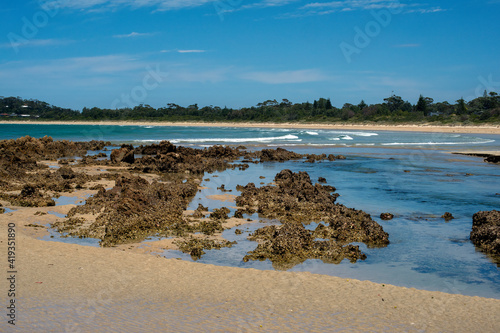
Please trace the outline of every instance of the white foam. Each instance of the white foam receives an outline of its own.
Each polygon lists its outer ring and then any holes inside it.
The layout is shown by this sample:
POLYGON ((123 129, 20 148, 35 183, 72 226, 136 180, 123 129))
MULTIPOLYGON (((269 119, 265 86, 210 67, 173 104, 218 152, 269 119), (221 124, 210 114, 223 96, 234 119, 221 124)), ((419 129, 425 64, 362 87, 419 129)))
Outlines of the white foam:
POLYGON ((344 131, 332 131, 332 133, 338 134, 349 135, 365 137, 378 136, 378 134, 377 133, 367 132, 362 132, 344 131))
POLYGON ((309 131, 304 132, 310 135, 319 135, 319 133, 317 132, 309 131))
POLYGON ((467 142, 422 142, 402 143, 397 142, 393 143, 382 143, 382 145, 387 146, 411 145, 456 145, 477 144, 483 144, 495 142, 495 140, 483 140, 485 141, 467 142))
POLYGON ((170 140, 171 143, 178 143, 189 142, 194 143, 215 142, 239 142, 237 143, 246 142, 261 142, 266 143, 271 142, 277 140, 281 140, 301 142, 303 140, 298 138, 300 137, 293 135, 289 134, 284 136, 274 137, 268 137, 246 138, 202 138, 196 139, 192 138, 184 139, 178 139, 170 140))
POLYGON ((354 140, 351 136, 347 135, 342 135, 341 134, 340 139, 345 140, 354 140))

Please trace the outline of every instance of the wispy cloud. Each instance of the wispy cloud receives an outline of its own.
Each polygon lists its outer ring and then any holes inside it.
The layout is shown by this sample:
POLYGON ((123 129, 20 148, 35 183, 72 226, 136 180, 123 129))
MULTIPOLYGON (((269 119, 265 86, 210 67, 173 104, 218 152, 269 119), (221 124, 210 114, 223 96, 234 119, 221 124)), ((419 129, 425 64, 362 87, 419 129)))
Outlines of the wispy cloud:
POLYGON ((13 38, 11 43, 6 43, 0 44, 0 48, 12 48, 16 49, 20 47, 43 47, 50 46, 65 45, 75 42, 71 40, 59 39, 25 39, 23 38, 19 39, 13 38))
POLYGON ((374 10, 385 9, 398 10, 404 13, 420 13, 422 14, 439 12, 445 10, 439 7, 434 7, 428 8, 427 4, 415 3, 403 3, 398 0, 345 0, 343 1, 315 2, 309 3, 299 8, 297 12, 285 14, 281 18, 288 18, 319 15, 326 15, 336 13, 356 11, 374 10))
POLYGON ((151 36, 155 34, 153 33, 144 33, 132 32, 128 34, 116 35, 115 35, 112 37, 119 38, 129 38, 142 37, 151 36))
POLYGON ((173 10, 177 9, 198 7, 210 3, 221 0, 144 0, 140 1, 134 0, 55 0, 50 2, 60 8, 87 10, 97 10, 114 9, 122 7, 127 7, 133 9, 147 7, 154 7, 158 10, 173 10))
POLYGON ((173 52, 178 53, 205 53, 206 51, 207 50, 195 49, 181 50, 177 49, 175 50, 162 50, 159 52, 164 53, 169 53, 173 52))
POLYGON ((275 71, 258 71, 245 73, 240 75, 241 78, 248 80, 255 81, 263 83, 272 84, 302 83, 309 82, 315 82, 324 81, 329 79, 329 77, 325 75, 318 70, 314 69, 307 69, 305 70, 275 71))
POLYGON ((177 50, 178 53, 203 53, 207 51, 204 50, 177 50))
POLYGON ((248 4, 244 4, 239 6, 230 7, 220 10, 223 13, 229 13, 250 9, 260 9, 274 7, 279 7, 284 6, 301 1, 302 0, 261 0, 263 1, 259 1, 252 3, 248 4))

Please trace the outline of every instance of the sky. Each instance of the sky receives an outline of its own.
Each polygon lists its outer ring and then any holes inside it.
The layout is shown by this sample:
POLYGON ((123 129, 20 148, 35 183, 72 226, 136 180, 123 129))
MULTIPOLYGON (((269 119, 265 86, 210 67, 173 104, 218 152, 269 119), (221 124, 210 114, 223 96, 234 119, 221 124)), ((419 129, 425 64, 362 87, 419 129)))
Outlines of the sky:
POLYGON ((119 108, 146 104, 157 108, 172 103, 187 106, 192 104, 239 108, 252 106, 269 99, 287 99, 294 103, 312 101, 321 97, 330 98, 334 106, 341 107, 346 103, 358 104, 362 99, 368 103, 379 103, 394 93, 415 104, 420 94, 438 101, 454 102, 461 97, 470 100, 483 94, 484 90, 500 92, 500 0, 466 1, 349 0, 345 1, 311 0, 59 0, 3 1, 0 15, 0 96, 14 96, 45 101, 53 105, 80 110, 84 107, 119 108))

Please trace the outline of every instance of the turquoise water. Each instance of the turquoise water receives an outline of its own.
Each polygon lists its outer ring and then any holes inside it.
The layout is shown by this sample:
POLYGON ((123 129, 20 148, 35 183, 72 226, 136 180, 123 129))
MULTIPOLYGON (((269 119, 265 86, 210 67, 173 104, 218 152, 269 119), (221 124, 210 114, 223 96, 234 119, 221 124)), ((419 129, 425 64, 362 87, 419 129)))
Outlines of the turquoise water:
POLYGON ((103 140, 115 143, 130 143, 138 145, 170 140, 172 143, 189 146, 200 146, 218 144, 241 144, 249 146, 273 146, 291 147, 302 146, 313 147, 317 146, 328 147, 354 147, 358 146, 407 147, 413 148, 420 147, 443 147, 452 149, 460 146, 475 147, 499 147, 499 136, 467 134, 375 131, 335 130, 315 130, 293 129, 217 127, 156 126, 135 126, 73 125, 34 125, 0 124, 0 139, 11 139, 27 135, 35 137, 51 136, 55 139, 64 139, 78 141, 103 140))
MULTIPOLYGON (((473 214, 481 210, 500 209, 500 166, 486 163, 481 158, 449 154, 452 150, 500 150, 500 136, 477 134, 447 134, 371 131, 357 131, 198 127, 101 126, 75 125, 0 125, 0 139, 15 138, 26 135, 39 136, 49 135, 56 139, 83 140, 108 140, 115 143, 128 142, 136 145, 168 139, 180 145, 203 146, 214 144, 242 144, 251 149, 281 146, 302 153, 344 154, 348 159, 313 164, 297 161, 252 165, 245 171, 231 170, 204 176, 211 179, 201 184, 208 188, 197 194, 190 206, 194 209, 200 202, 211 209, 234 204, 205 198, 211 194, 223 194, 216 188, 223 184, 236 195, 236 184, 271 182, 275 174, 286 168, 296 171, 307 171, 314 182, 320 176, 326 178, 329 184, 335 186, 340 196, 338 202, 367 212, 389 232, 390 246, 373 250, 360 243, 361 248, 368 256, 367 260, 354 264, 344 261, 338 265, 325 264, 317 260, 309 260, 291 269, 417 288, 500 299, 500 269, 490 258, 475 249, 469 238, 473 214), (383 212, 392 212, 396 217, 390 221, 382 221, 377 217, 383 212), (450 211, 456 219, 446 222, 439 216, 450 211)), ((245 252, 255 249, 256 243, 245 240, 250 232, 273 221, 262 220, 266 222, 239 226, 245 233, 235 236, 234 229, 226 230, 223 237, 239 242, 231 248, 209 251, 198 262, 249 268, 272 269, 271 262, 241 262, 245 252)), ((190 256, 176 251, 164 252, 165 257, 178 257, 191 261, 190 256)))

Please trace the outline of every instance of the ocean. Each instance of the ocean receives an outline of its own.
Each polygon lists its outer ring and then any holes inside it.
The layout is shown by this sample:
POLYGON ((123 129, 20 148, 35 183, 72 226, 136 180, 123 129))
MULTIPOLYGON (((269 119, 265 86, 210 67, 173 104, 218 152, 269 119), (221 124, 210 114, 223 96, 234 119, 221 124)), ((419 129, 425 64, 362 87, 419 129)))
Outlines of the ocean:
MULTIPOLYGON (((207 147, 215 144, 242 145, 251 150, 281 147, 301 153, 346 155, 346 160, 307 163, 303 161, 273 162, 251 165, 246 171, 230 170, 204 175, 211 180, 202 182, 205 188, 193 199, 190 208, 195 209, 200 202, 211 209, 225 206, 234 211, 231 203, 208 199, 209 194, 222 194, 217 188, 223 185, 237 195, 236 185, 270 183, 275 174, 284 169, 295 171, 307 171, 314 182, 321 176, 326 178, 328 184, 335 186, 339 195, 338 202, 369 213, 389 234, 390 245, 383 248, 368 248, 363 244, 357 244, 368 256, 366 260, 352 264, 345 260, 339 264, 325 264, 318 260, 309 260, 294 267, 291 271, 304 271, 408 287, 500 299, 500 268, 488 256, 477 250, 469 240, 473 213, 500 208, 500 166, 483 162, 482 158, 450 154, 455 151, 500 151, 500 135, 377 131, 250 128, 220 127, 64 125, 0 124, 0 139, 12 139, 27 135, 38 137, 48 135, 57 140, 64 139, 77 141, 100 140, 138 145, 170 140, 173 144, 194 147, 207 147), (382 221, 379 217, 384 211, 396 215, 392 221, 382 221), (441 216, 447 211, 456 218, 447 223, 441 216)), ((246 240, 249 233, 258 228, 276 222, 261 219, 255 214, 254 218, 259 222, 238 227, 245 232, 237 236, 232 228, 223 232, 225 239, 239 242, 231 248, 208 251, 198 262, 247 268, 273 269, 269 261, 241 261, 244 255, 256 247, 256 243, 246 240)), ((177 251, 165 251, 164 257, 192 260, 190 256, 177 251)), ((82 243, 80 239, 58 239, 69 242, 82 243)), ((85 244, 96 244, 89 239, 85 244)))

